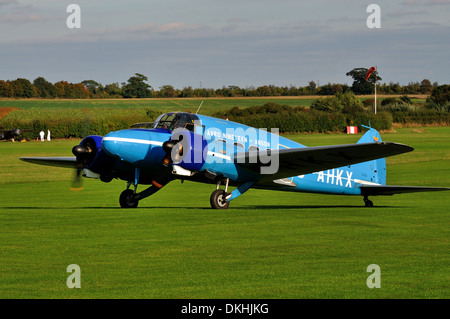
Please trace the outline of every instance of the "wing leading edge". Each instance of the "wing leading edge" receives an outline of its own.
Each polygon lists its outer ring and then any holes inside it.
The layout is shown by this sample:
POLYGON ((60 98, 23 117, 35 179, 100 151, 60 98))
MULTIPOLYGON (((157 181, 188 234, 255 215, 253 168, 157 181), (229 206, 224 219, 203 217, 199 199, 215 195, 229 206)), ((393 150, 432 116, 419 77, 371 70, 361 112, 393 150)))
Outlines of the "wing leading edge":
MULTIPOLYGON (((372 160, 406 153, 414 150, 411 146, 390 142, 381 142, 379 143, 367 143, 327 146, 286 149, 272 150, 270 154, 271 161, 278 157, 278 170, 272 174, 260 174, 260 181, 273 180, 299 175, 303 175, 326 170, 356 164, 372 160)), ((273 163, 264 164, 259 161, 256 163, 249 163, 251 156, 255 156, 255 152, 236 153, 235 161, 241 166, 255 173, 261 173, 261 169, 273 163)), ((259 151, 257 157, 264 156, 264 151, 259 151)))

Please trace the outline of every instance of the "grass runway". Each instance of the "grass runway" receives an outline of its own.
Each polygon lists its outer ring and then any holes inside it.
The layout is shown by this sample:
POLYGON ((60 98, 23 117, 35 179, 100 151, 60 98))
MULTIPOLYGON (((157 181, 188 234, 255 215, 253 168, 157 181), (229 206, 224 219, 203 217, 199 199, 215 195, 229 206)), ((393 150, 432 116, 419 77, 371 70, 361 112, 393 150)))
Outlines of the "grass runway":
MULTIPOLYGON (((125 187, 125 182, 115 180, 108 184, 85 179, 83 192, 71 192, 69 188, 73 173, 69 170, 33 165, 17 160, 22 156, 70 156, 72 146, 79 142, 72 141, 0 143, 0 197, 0 298, 295 298, 450 298, 449 235, 450 192, 406 194, 389 197, 373 197, 375 208, 364 208, 362 197, 354 197, 251 190, 231 203, 227 211, 209 209, 209 196, 216 186, 191 183, 172 182, 160 192, 140 202, 139 209, 121 210, 118 203, 119 194, 125 187), (69 264, 79 264, 81 271, 81 289, 69 289, 66 284, 69 264), (381 270, 381 289, 369 289, 366 284, 369 264, 378 264, 381 270)), ((450 186, 450 127, 396 129, 396 133, 382 133, 383 140, 410 144, 416 151, 388 159, 388 183, 396 185, 450 186)), ((361 135, 323 134, 319 135, 293 135, 288 137, 309 146, 354 143, 361 135)))

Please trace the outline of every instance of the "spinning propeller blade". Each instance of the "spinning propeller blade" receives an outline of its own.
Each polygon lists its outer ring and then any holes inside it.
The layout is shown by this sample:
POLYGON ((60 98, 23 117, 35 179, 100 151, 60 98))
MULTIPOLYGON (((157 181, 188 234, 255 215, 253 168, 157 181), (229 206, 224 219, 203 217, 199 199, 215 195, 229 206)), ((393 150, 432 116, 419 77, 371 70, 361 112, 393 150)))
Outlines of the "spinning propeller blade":
POLYGON ((81 177, 84 166, 88 158, 92 152, 92 149, 88 146, 81 145, 77 145, 73 147, 72 152, 76 157, 76 170, 74 178, 71 185, 70 190, 75 191, 81 191, 83 188, 82 183, 82 179, 81 177))

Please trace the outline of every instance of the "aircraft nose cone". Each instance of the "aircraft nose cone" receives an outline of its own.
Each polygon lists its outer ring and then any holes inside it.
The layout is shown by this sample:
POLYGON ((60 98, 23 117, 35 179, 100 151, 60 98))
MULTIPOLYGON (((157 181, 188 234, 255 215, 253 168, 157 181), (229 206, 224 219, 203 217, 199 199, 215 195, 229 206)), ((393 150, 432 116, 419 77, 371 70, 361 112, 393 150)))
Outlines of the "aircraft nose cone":
POLYGON ((106 135, 105 135, 102 141, 102 148, 107 154, 115 157, 119 156, 120 148, 121 144, 119 138, 118 140, 117 132, 112 132, 106 135))

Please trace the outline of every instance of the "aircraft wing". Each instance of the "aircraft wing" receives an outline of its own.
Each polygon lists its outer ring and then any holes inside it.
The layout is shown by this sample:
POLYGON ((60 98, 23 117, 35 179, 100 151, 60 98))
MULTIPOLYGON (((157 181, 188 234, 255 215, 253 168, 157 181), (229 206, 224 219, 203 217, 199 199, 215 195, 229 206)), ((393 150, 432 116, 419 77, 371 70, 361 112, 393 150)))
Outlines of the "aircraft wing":
POLYGON ((391 195, 403 193, 425 192, 436 191, 441 191, 450 190, 450 188, 431 187, 411 186, 378 185, 361 185, 361 191, 362 195, 366 196, 387 195, 391 195))
MULTIPOLYGON (((412 147, 402 144, 390 142, 382 142, 378 143, 364 143, 341 145, 310 147, 286 149, 272 150, 270 155, 266 157, 272 161, 267 164, 263 164, 259 159, 256 163, 250 163, 251 157, 257 152, 248 152, 236 154, 235 159, 237 164, 255 173, 260 173, 260 180, 266 181, 307 174, 321 171, 355 164, 372 160, 396 155, 408 152, 413 151, 412 147), (272 162, 277 160, 277 155, 279 164, 276 172, 268 174, 261 174, 263 168, 268 170, 272 162)), ((258 158, 265 152, 263 151, 258 151, 258 158)))
POLYGON ((76 169, 77 167, 76 158, 74 157, 21 157, 20 160, 31 163, 36 164, 50 166, 68 168, 72 168, 76 169))

